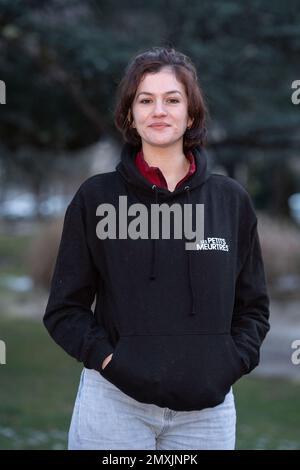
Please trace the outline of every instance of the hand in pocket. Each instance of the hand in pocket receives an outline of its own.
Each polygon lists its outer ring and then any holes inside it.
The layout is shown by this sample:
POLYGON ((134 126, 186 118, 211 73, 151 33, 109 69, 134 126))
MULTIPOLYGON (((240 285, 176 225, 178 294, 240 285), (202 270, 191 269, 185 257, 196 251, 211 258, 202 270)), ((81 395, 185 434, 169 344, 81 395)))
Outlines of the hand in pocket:
POLYGON ((103 369, 101 370, 104 370, 107 364, 111 361, 113 354, 114 353, 112 353, 103 360, 101 368, 103 369))

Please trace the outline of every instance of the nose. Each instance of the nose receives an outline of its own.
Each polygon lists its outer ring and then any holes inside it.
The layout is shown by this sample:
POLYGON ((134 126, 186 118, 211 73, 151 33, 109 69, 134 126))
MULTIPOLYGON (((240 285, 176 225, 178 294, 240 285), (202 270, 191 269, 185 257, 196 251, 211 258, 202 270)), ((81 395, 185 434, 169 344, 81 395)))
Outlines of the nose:
POLYGON ((166 111, 164 105, 161 101, 157 100, 155 104, 153 113, 155 116, 158 115, 166 115, 166 111))

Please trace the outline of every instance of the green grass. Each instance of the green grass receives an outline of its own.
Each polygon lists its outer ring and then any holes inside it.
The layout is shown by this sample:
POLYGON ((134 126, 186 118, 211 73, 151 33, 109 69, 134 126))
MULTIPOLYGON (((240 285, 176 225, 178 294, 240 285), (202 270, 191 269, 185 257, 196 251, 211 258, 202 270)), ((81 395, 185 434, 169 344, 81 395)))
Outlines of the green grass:
POLYGON ((33 320, 11 319, 3 318, 0 322, 0 338, 6 342, 6 365, 0 365, 1 398, 0 403, 0 449, 57 449, 66 447, 67 432, 82 366, 74 359, 70 357, 51 339, 42 323, 33 320))
POLYGON ((249 376, 241 379, 234 387, 237 412, 237 448, 242 449, 300 449, 300 428, 299 424, 300 408, 300 382, 294 382, 281 379, 265 379, 249 376))
MULTIPOLYGON (((67 433, 78 385, 82 365, 65 353, 49 336, 42 323, 32 320, 6 318, 0 319, 0 338, 6 342, 7 350, 7 365, 0 365, 1 398, 0 403, 0 449, 64 449, 67 444, 67 433)), ((237 449, 300 449, 300 429, 299 425, 300 407, 300 384, 281 380, 254 378, 253 375, 244 377, 234 387, 237 410, 237 449)))

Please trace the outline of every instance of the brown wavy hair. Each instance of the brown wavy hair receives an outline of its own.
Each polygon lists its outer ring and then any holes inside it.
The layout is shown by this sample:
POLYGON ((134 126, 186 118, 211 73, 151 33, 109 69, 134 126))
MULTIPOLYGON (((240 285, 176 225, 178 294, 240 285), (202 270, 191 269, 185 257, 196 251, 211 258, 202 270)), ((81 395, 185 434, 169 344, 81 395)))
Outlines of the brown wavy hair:
POLYGON ((187 95, 188 105, 188 116, 194 119, 190 129, 187 128, 183 136, 183 147, 184 153, 196 146, 205 147, 207 140, 207 120, 209 115, 203 92, 199 83, 196 68, 189 57, 171 47, 153 47, 136 55, 128 64, 125 70, 125 73, 118 86, 116 96, 116 102, 114 112, 114 122, 116 127, 122 134, 124 140, 136 147, 141 147, 141 138, 135 128, 131 127, 132 122, 131 117, 131 108, 139 83, 146 73, 153 73, 158 72, 164 67, 169 65, 175 74, 177 80, 183 84, 187 95))

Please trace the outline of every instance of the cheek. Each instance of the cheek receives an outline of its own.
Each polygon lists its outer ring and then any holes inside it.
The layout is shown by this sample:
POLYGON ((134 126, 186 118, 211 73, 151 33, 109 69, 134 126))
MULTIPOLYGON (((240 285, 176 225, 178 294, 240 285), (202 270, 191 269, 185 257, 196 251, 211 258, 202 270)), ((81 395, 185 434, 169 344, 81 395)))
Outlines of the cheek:
POLYGON ((136 120, 141 123, 144 123, 148 118, 149 120, 149 113, 145 111, 141 111, 136 114, 136 120))
POLYGON ((186 125, 184 124, 187 122, 188 116, 185 108, 182 109, 178 109, 174 115, 175 120, 176 118, 177 125, 181 127, 186 125))
POLYGON ((186 128, 186 122, 188 121, 182 118, 183 115, 179 115, 181 116, 177 116, 175 120, 175 126, 178 130, 182 130, 186 128))

